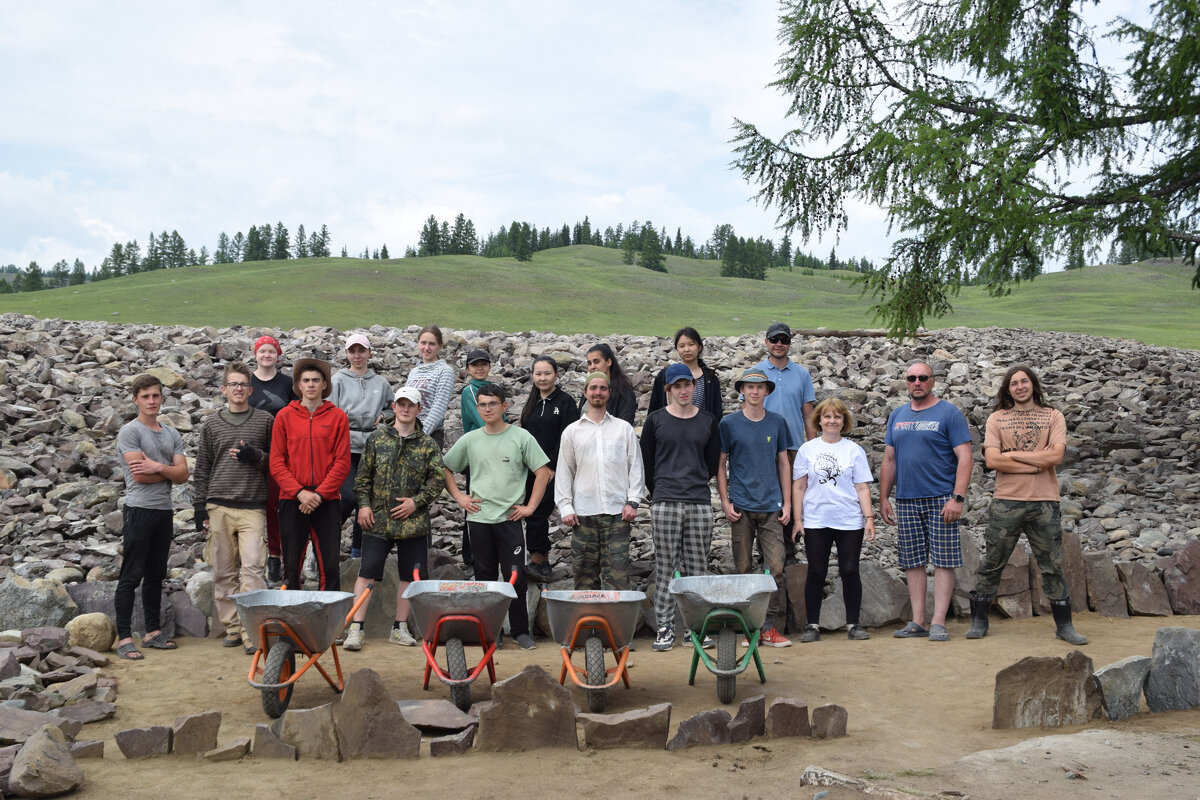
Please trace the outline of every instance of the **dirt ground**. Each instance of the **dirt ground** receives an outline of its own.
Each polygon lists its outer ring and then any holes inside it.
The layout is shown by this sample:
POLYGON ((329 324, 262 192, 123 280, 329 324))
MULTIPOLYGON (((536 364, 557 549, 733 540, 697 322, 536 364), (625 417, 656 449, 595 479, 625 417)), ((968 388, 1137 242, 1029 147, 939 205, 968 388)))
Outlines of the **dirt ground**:
MULTIPOLYGON (((757 695, 799 697, 814 706, 834 702, 848 708, 848 737, 822 741, 760 738, 743 745, 682 750, 535 751, 521 754, 483 754, 431 759, 424 744, 418 761, 292 762, 247 757, 237 762, 212 764, 175 756, 126 762, 112 737, 119 729, 173 723, 177 716, 215 708, 223 713, 220 742, 252 736, 255 723, 267 722, 257 693, 245 684, 250 658, 213 640, 181 639, 177 652, 148 651, 142 663, 116 662, 105 670, 120 680, 116 718, 84 727, 79 739, 105 739, 105 759, 80 761, 87 778, 76 797, 214 798, 234 794, 259 798, 382 798, 405 794, 454 798, 577 797, 661 798, 668 793, 703 798, 809 798, 821 789, 800 784, 801 771, 811 764, 864 780, 878 787, 868 796, 1006 798, 1200 798, 1200 710, 1151 714, 1145 708, 1131 720, 1062 729, 993 730, 990 726, 995 673, 1025 656, 1063 656, 1070 648, 1054 638, 1051 620, 995 621, 985 640, 964 641, 965 621, 951 621, 949 643, 892 639, 890 629, 873 631, 871 641, 851 642, 842 634, 826 634, 822 642, 763 651, 768 682, 759 684, 752 670, 738 679, 737 700, 757 695)), ((719 707, 714 678, 701 667, 694 687, 687 684, 690 650, 652 653, 649 640, 638 640, 631 671, 632 688, 611 690, 607 709, 613 713, 670 701, 673 725, 699 711, 719 707)), ((1199 617, 1112 619, 1089 614, 1077 615, 1077 628, 1092 640, 1083 649, 1097 668, 1131 655, 1150 655, 1156 629, 1162 625, 1200 627, 1199 617)), ((378 671, 396 699, 447 698, 448 690, 435 680, 428 691, 421 691, 422 651, 370 639, 363 651, 342 654, 346 673, 366 666, 378 671)), ((498 678, 511 676, 528 664, 538 664, 558 676, 559 650, 544 639, 535 651, 521 652, 510 643, 495 656, 498 678)), ((333 690, 313 671, 298 682, 290 707, 313 707, 333 700, 333 690)), ((475 700, 487 699, 486 673, 472 688, 475 700)), ((857 791, 834 789, 829 800, 867 796, 857 791)))

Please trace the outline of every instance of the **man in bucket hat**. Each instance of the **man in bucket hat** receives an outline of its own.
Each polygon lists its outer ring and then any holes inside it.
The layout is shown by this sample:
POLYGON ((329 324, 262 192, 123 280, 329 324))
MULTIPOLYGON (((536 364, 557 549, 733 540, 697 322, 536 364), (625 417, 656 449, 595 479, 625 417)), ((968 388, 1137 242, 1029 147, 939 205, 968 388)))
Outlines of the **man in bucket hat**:
POLYGON ((784 526, 791 520, 791 486, 788 454, 791 444, 787 422, 781 415, 764 409, 764 400, 776 387, 761 368, 751 367, 735 383, 735 389, 744 397, 741 410, 723 418, 719 426, 721 452, 717 474, 717 485, 725 517, 730 523, 735 572, 743 573, 753 572, 753 550, 756 539, 760 555, 778 586, 770 601, 767 624, 762 631, 760 643, 774 647, 787 647, 792 643, 778 632, 774 622, 780 613, 785 552, 784 526))
POLYGON ((333 591, 340 589, 339 575, 341 514, 340 489, 350 469, 350 433, 347 415, 327 399, 331 392, 331 367, 327 361, 304 358, 294 364, 294 390, 300 399, 291 402, 275 416, 269 469, 280 488, 279 516, 285 583, 291 589, 301 589, 300 569, 309 541, 313 543, 320 573, 319 589, 333 591))

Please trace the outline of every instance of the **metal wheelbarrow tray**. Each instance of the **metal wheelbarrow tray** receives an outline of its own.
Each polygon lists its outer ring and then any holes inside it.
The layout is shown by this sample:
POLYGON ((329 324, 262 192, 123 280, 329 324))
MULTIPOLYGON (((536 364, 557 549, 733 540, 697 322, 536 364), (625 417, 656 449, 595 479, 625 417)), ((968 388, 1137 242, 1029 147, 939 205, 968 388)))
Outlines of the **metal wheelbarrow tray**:
POLYGON ((491 683, 496 680, 493 657, 497 646, 497 639, 511 602, 516 599, 514 570, 508 582, 419 580, 419 576, 414 569, 414 579, 404 591, 403 598, 409 600, 412 620, 417 633, 422 639, 421 646, 426 659, 423 688, 428 690, 431 674, 450 687, 452 702, 465 712, 471 707, 470 685, 486 667, 491 683), (468 669, 464 644, 478 644, 484 653, 474 669, 468 669), (446 668, 437 662, 437 649, 440 645, 446 649, 446 668))
POLYGON ((256 649, 249 671, 248 684, 261 691, 264 711, 271 717, 280 717, 289 704, 295 682, 314 665, 336 693, 343 690, 344 682, 335 640, 371 592, 368 587, 356 601, 355 595, 345 592, 273 590, 259 590, 232 595, 246 637, 256 649), (336 682, 318 661, 326 649, 332 650, 337 678, 336 682), (306 663, 296 669, 296 651, 307 657, 306 663))
POLYGON ((762 683, 766 681, 758 646, 770 599, 777 587, 769 573, 674 577, 667 587, 677 602, 688 630, 688 637, 693 647, 693 655, 688 685, 693 685, 698 664, 702 661, 708 670, 717 676, 717 694, 722 703, 731 703, 736 693, 736 676, 745 670, 753 659, 762 683), (709 634, 717 635, 717 659, 715 664, 703 649, 702 639, 709 634), (739 661, 737 655, 737 636, 739 632, 747 638, 747 651, 739 661))
POLYGON ((586 691, 590 711, 597 713, 605 710, 607 689, 621 681, 629 688, 627 664, 630 643, 636 630, 646 595, 640 591, 579 590, 575 591, 553 590, 543 592, 552 635, 559 644, 563 663, 559 682, 564 685, 566 676, 570 674, 575 684, 586 691), (572 661, 572 654, 579 649, 585 650, 585 667, 579 668, 572 661), (604 650, 610 650, 616 659, 616 665, 610 669, 605 666, 604 650))

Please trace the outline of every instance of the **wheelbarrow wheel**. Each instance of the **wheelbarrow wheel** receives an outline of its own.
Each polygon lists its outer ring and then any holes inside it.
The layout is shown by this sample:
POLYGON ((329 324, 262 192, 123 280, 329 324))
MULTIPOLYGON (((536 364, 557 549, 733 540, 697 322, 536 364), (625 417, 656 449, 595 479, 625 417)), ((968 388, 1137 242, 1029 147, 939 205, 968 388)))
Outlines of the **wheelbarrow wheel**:
MULTIPOLYGON (((601 686, 606 683, 606 675, 604 649, 602 640, 597 636, 592 635, 585 642, 585 662, 588 684, 594 686, 601 686)), ((598 713, 605 711, 607 689, 600 688, 586 690, 589 712, 598 713)))
MULTIPOLYGON (((295 671, 295 645, 289 640, 278 638, 268 652, 263 672, 263 683, 278 684, 287 681, 295 671)), ((262 704, 264 712, 272 718, 279 718, 289 705, 294 685, 290 684, 283 688, 262 691, 262 704)))
MULTIPOLYGON (((451 678, 455 680, 465 680, 468 676, 468 672, 465 652, 462 640, 457 638, 451 638, 445 644, 448 672, 451 678)), ((465 712, 469 710, 471 705, 470 684, 450 684, 451 699, 455 706, 465 712)))
MULTIPOLYGON (((735 667, 737 659, 736 648, 736 633, 732 627, 723 627, 719 632, 717 642, 717 665, 719 670, 731 670, 735 667)), ((717 675, 717 690, 719 701, 726 704, 733 702, 736 692, 736 675, 717 675)))

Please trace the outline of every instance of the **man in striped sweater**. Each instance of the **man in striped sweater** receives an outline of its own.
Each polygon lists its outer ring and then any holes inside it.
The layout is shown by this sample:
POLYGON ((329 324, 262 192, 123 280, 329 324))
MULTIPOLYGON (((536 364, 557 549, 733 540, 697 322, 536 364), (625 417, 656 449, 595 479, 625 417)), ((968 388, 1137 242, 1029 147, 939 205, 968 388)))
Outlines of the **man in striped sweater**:
POLYGON ((254 652, 241 628, 234 602, 229 597, 236 592, 265 589, 267 471, 273 420, 271 413, 250 406, 251 372, 247 365, 239 362, 226 366, 220 391, 226 402, 225 407, 206 418, 200 430, 194 477, 195 518, 197 530, 208 529, 207 559, 214 567, 214 601, 218 619, 225 629, 224 647, 243 645, 247 653, 254 652))

